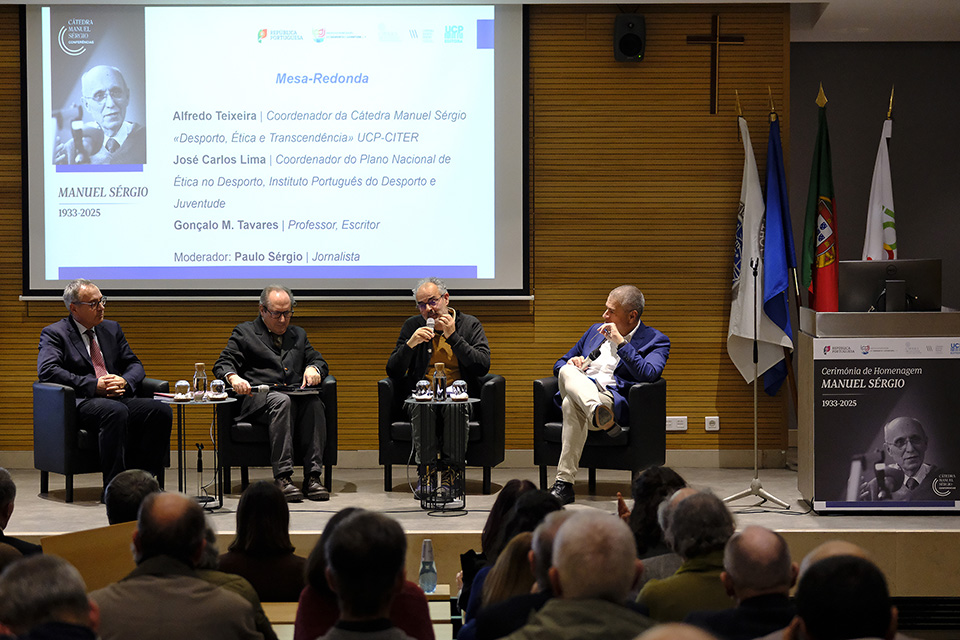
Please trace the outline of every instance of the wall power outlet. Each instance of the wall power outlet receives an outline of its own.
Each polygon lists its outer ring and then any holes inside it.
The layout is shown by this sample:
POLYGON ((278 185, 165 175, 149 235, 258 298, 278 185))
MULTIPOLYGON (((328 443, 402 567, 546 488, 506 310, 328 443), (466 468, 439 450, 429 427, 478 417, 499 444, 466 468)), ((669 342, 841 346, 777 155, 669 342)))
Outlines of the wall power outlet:
POLYGON ((720 427, 719 416, 709 416, 705 418, 705 431, 719 431, 720 427))
POLYGON ((668 416, 666 419, 666 431, 687 431, 687 416, 676 416, 672 417, 668 416))

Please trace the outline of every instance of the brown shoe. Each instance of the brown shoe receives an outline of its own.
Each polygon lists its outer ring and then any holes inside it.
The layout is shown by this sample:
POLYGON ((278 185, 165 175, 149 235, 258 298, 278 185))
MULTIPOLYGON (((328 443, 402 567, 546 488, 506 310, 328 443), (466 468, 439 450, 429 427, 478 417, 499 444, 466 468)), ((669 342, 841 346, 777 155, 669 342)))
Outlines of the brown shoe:
POLYGON ((593 424, 597 427, 605 431, 609 430, 615 423, 615 417, 613 411, 603 404, 598 404, 594 410, 593 417, 593 424))
POLYGON ((330 492, 322 485, 320 474, 310 474, 305 480, 303 484, 303 494, 309 499, 315 501, 327 501, 330 497, 330 492))
POLYGON ((303 495, 300 490, 292 482, 289 476, 280 476, 275 478, 275 484, 282 492, 286 501, 289 503, 298 503, 303 501, 303 495))

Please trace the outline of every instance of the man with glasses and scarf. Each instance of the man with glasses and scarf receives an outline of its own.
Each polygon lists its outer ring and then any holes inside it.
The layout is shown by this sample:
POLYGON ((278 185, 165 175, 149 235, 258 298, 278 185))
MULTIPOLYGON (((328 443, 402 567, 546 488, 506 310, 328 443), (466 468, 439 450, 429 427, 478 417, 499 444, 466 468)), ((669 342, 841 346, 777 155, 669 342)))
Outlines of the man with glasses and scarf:
POLYGON ((145 375, 144 368, 131 349, 118 322, 103 319, 106 300, 94 282, 78 278, 65 287, 63 297, 70 316, 46 327, 41 332, 38 360, 38 377, 40 382, 57 383, 74 389, 80 429, 97 434, 105 488, 118 473, 131 468, 144 469, 156 476, 160 473, 167 453, 172 422, 172 412, 169 406, 153 399, 133 397, 145 375))
MULTIPOLYGON (((481 323, 477 318, 449 307, 450 296, 443 281, 432 276, 420 281, 413 291, 419 314, 410 317, 403 323, 395 348, 386 365, 386 374, 395 380, 401 396, 409 395, 420 380, 432 380, 432 373, 437 363, 444 364, 448 385, 459 379, 466 381, 472 398, 479 393, 479 378, 488 373, 490 366, 490 349, 481 323)), ((449 447, 453 439, 465 445, 466 433, 459 438, 447 437, 443 439, 442 461, 462 461, 464 452, 455 452, 449 447)), ((450 493, 454 480, 449 472, 441 479, 441 490, 450 493)), ((420 463, 420 440, 414 433, 414 445, 417 450, 417 463, 420 463)), ((432 469, 427 469, 428 476, 432 469)))
POLYGON ((261 292, 258 318, 236 326, 212 371, 215 376, 230 385, 240 398, 239 418, 267 425, 271 446, 271 460, 275 481, 288 502, 301 502, 304 496, 311 500, 321 501, 329 499, 329 492, 322 482, 322 460, 326 431, 323 401, 319 394, 290 394, 271 389, 264 393, 253 393, 253 386, 281 387, 286 390, 316 388, 328 373, 328 366, 322 355, 311 346, 304 329, 290 324, 296 302, 290 289, 281 285, 269 285, 261 292), (303 452, 304 479, 302 492, 292 481, 294 462, 294 441, 303 452))
POLYGON ((80 82, 85 113, 91 115, 102 131, 103 139, 97 149, 89 148, 77 149, 75 142, 71 139, 57 147, 54 154, 54 164, 144 164, 146 160, 146 137, 145 128, 137 123, 126 121, 126 114, 130 99, 130 92, 122 73, 115 67, 101 65, 92 68, 83 74, 80 82))

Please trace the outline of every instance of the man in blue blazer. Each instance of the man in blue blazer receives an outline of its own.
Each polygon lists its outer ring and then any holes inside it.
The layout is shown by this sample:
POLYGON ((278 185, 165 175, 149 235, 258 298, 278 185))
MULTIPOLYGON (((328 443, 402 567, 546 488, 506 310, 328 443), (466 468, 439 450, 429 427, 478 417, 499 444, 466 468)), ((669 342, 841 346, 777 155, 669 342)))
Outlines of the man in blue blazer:
POLYGON ((71 315, 42 329, 39 345, 38 376, 40 381, 60 384, 74 388, 80 427, 98 435, 104 487, 119 473, 128 468, 141 468, 157 476, 163 466, 169 442, 173 414, 169 406, 153 399, 132 397, 145 377, 143 365, 132 351, 118 323, 104 318, 105 299, 96 285, 89 280, 77 279, 65 286, 63 299, 71 315))
POLYGON ((550 492, 564 504, 570 504, 575 498, 573 486, 579 461, 589 430, 603 430, 614 436, 619 433, 618 424, 629 424, 629 405, 625 396, 634 383, 659 380, 669 353, 670 341, 663 333, 640 322, 645 303, 643 293, 633 285, 623 285, 612 290, 608 296, 602 322, 592 325, 571 349, 554 364, 554 373, 559 379, 559 391, 557 398, 563 413, 562 443, 555 485, 550 492))

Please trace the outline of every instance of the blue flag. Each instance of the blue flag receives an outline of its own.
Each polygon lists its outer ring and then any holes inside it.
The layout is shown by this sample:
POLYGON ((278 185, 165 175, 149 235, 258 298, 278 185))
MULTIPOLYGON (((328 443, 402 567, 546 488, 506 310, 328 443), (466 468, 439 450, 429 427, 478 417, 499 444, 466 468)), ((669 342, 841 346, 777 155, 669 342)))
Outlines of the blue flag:
MULTIPOLYGON (((763 304, 764 313, 784 332, 792 347, 792 333, 789 292, 789 269, 797 266, 784 170, 779 121, 775 119, 770 124, 766 171, 766 199, 765 216, 763 304)), ((776 394, 786 376, 786 361, 782 360, 764 373, 764 389, 770 395, 776 394)))

